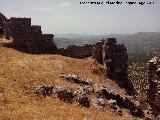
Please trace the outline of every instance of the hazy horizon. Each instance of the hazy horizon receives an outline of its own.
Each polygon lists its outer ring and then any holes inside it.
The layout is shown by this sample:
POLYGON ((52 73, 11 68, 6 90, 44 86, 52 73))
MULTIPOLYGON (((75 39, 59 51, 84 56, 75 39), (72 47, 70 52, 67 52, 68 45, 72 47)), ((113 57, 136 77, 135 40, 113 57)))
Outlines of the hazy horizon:
MULTIPOLYGON (((79 3, 85 0, 57 0, 59 1, 53 0, 26 0, 28 1, 20 0, 16 0, 12 1, 8 0, 1 0, 0 10, 7 18, 14 17, 32 17, 32 24, 37 25, 41 25, 43 33, 64 34, 87 34, 91 35, 122 34, 134 34, 138 32, 160 32, 160 23, 159 25, 160 17, 159 13, 160 9, 160 1, 149 0, 156 3, 153 5, 124 5, 80 5, 79 3)), ((150 1, 148 0, 142 0, 145 1, 150 1)), ((120 0, 125 1, 127 0, 120 0)), ((87 1, 93 1, 89 0, 87 1)), ((131 1, 137 1, 133 0, 131 1)), ((98 0, 101 1, 103 0, 98 0)), ((139 1, 141 0, 136 0, 139 1)))

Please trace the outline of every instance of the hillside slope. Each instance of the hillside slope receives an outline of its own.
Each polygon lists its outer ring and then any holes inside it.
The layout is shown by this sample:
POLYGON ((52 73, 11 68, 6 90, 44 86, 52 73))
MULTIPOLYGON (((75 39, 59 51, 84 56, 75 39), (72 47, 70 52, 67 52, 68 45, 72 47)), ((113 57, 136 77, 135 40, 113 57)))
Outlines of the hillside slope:
POLYGON ((76 59, 62 56, 58 55, 35 55, 23 53, 11 48, 4 47, 3 44, 7 42, 5 39, 0 39, 0 119, 5 120, 14 120, 12 119, 21 120, 25 119, 28 120, 72 120, 82 120, 85 118, 92 118, 92 120, 130 120, 131 116, 127 110, 123 110, 123 114, 124 115, 120 116, 114 113, 108 106, 102 111, 98 110, 94 107, 88 108, 83 107, 74 102, 72 104, 61 101, 54 95, 50 97, 44 98, 40 98, 36 96, 33 92, 35 88, 38 83, 45 83, 53 85, 57 84, 64 85, 72 89, 78 88, 78 85, 63 80, 59 77, 61 74, 65 74, 74 73, 78 75, 82 78, 86 78, 88 77, 94 80, 94 84, 106 84, 109 88, 114 90, 123 96, 125 96, 124 91, 118 87, 115 83, 109 80, 105 80, 104 77, 93 73, 92 70, 96 67, 92 62, 91 58, 83 59, 76 59))

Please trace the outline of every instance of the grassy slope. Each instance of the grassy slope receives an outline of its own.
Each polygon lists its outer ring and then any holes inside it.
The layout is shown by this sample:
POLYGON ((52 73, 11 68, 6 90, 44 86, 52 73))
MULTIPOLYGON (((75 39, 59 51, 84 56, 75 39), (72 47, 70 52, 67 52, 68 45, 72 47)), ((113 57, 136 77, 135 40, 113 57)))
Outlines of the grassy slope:
POLYGON ((40 119, 55 120, 68 120, 74 118, 77 120, 81 120, 86 117, 91 118, 94 120, 129 120, 131 116, 124 109, 122 118, 111 111, 107 106, 104 111, 99 111, 92 107, 90 108, 85 108, 78 105, 74 101, 72 104, 66 103, 61 101, 53 95, 44 99, 36 97, 33 93, 35 86, 39 83, 46 83, 54 85, 55 84, 62 84, 67 86, 73 90, 79 86, 69 82, 68 82, 59 78, 60 74, 63 73, 65 74, 72 73, 78 74, 80 77, 84 78, 88 77, 94 80, 96 84, 102 84, 106 83, 107 86, 113 89, 122 95, 124 95, 124 91, 119 88, 114 82, 110 82, 110 80, 106 80, 101 76, 92 73, 92 69, 95 67, 91 61, 91 58, 83 59, 75 59, 57 55, 33 55, 20 52, 10 48, 3 47, 5 40, 0 39, 0 120, 3 119, 17 119, 15 120, 29 119, 42 120, 40 119))

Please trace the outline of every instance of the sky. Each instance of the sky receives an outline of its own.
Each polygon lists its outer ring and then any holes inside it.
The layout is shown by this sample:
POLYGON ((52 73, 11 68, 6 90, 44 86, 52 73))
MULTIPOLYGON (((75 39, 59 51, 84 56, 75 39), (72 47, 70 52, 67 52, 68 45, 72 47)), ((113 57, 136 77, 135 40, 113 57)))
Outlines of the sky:
MULTIPOLYGON (((77 34, 111 34, 115 33, 120 34, 132 34, 138 32, 160 32, 160 0, 128 0, 129 1, 134 1, 138 2, 141 1, 150 2, 154 2, 154 4, 146 4, 142 5, 136 4, 132 5, 124 4, 119 5, 115 4, 114 5, 108 4, 98 5, 84 4, 80 4, 80 2, 86 2, 87 0, 4 0, 0 0, 0 10, 7 18, 14 17, 32 17, 32 25, 41 25, 43 33, 64 34, 72 33, 77 34)), ((89 0, 89 2, 93 1, 97 1, 105 2, 109 0, 89 0)), ((118 0, 124 2, 125 4, 127 0, 118 0)), ((110 0, 111 1, 118 1, 116 0, 110 0)))

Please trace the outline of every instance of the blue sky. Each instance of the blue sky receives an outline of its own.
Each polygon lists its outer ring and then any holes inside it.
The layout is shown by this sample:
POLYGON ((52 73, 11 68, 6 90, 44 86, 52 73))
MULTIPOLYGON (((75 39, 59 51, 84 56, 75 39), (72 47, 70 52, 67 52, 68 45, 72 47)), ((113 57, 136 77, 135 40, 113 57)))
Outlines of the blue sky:
MULTIPOLYGON (((127 34, 125 33, 148 32, 160 32, 160 0, 129 0, 132 1, 154 1, 156 4, 148 5, 126 5, 128 4, 120 5, 80 5, 79 3, 86 0, 0 0, 0 11, 5 14, 7 18, 14 17, 32 17, 32 24, 38 25, 42 25, 42 31, 45 33, 51 33, 55 34, 62 33, 66 33, 89 34, 103 34, 118 33, 122 33, 127 34)), ((87 0, 90 1, 108 1, 106 0, 87 0)), ((123 2, 127 0, 125 0, 118 0, 123 2)), ((115 1, 117 0, 110 0, 115 1)))

